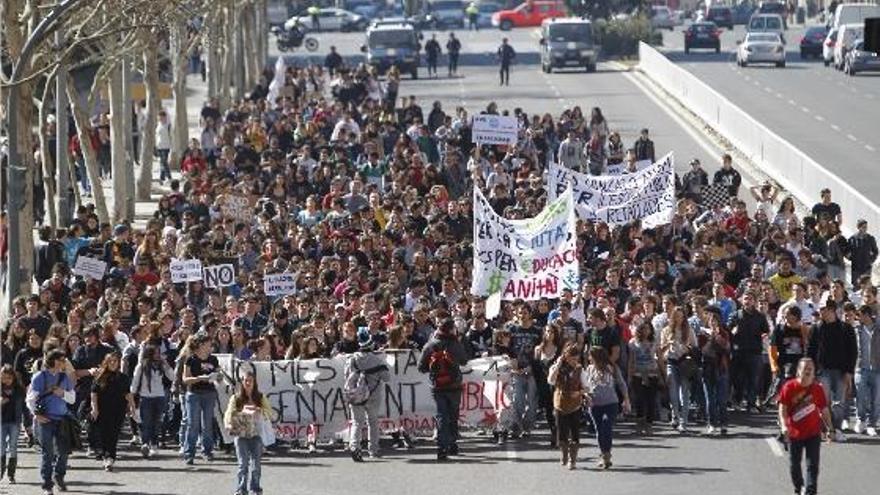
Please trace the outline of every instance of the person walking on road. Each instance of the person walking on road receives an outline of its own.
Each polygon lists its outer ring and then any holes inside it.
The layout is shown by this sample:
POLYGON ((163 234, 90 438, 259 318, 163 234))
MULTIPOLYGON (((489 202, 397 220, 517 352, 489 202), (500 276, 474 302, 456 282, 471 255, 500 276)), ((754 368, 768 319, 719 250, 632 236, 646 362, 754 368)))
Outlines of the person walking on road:
POLYGON ((219 366, 219 362, 216 356, 212 355, 212 341, 206 336, 197 335, 193 339, 191 348, 195 352, 184 362, 182 381, 187 388, 185 399, 188 423, 185 441, 184 458, 187 465, 193 465, 198 441, 201 434, 201 443, 205 459, 209 461, 213 461, 214 435, 214 409, 217 399, 217 393, 214 383, 221 372, 219 366))
POLYGON ((337 51, 336 46, 330 46, 330 52, 325 58, 324 65, 328 70, 330 76, 333 77, 339 69, 341 66, 342 68, 344 62, 342 57, 337 51))
POLYGON ((437 78, 437 67, 438 61, 441 51, 441 47, 436 38, 436 34, 433 34, 431 39, 425 44, 425 50, 429 77, 432 75, 437 78))
POLYGON ((362 328, 357 332, 358 351, 351 355, 346 363, 344 376, 347 391, 355 391, 349 397, 352 421, 350 439, 350 455, 355 462, 362 462, 363 458, 360 447, 363 427, 367 426, 368 452, 370 459, 379 458, 379 438, 380 434, 378 417, 382 398, 382 385, 390 380, 390 373, 382 355, 374 353, 375 345, 371 334, 367 328, 362 328), (362 392, 356 391, 360 387, 362 392))
POLYGON ((437 461, 446 461, 450 455, 458 455, 459 449, 457 442, 458 434, 459 407, 461 399, 462 377, 461 366, 467 362, 467 355, 463 346, 456 336, 455 321, 450 318, 445 318, 423 349, 418 366, 420 372, 429 374, 433 396, 436 406, 437 442, 437 461))
POLYGON ((790 473, 795 493, 800 494, 803 488, 806 495, 816 495, 819 471, 821 438, 823 425, 827 428, 831 421, 826 394, 822 386, 815 382, 815 364, 810 358, 804 358, 799 361, 796 378, 787 382, 781 389, 778 406, 778 415, 783 434, 787 437, 789 444, 789 453, 790 473), (801 463, 806 452, 807 478, 805 483, 801 463))
POLYGON ((99 439, 99 457, 103 459, 105 471, 112 471, 117 455, 117 446, 126 411, 133 415, 134 409, 134 403, 133 396, 130 391, 130 380, 128 376, 120 371, 121 355, 117 352, 113 352, 105 357, 92 385, 91 394, 91 417, 95 424, 97 435, 99 439))
POLYGON ((848 239, 848 249, 846 255, 851 261, 851 282, 854 287, 858 287, 860 278, 864 275, 870 275, 872 271, 873 265, 878 256, 878 248, 875 238, 867 232, 868 225, 866 220, 860 219, 857 223, 857 233, 848 239))
POLYGON ((224 417, 224 426, 234 438, 234 442, 238 464, 235 495, 244 495, 248 493, 248 477, 250 476, 250 492, 256 494, 262 494, 261 482, 261 458, 264 447, 261 432, 264 426, 263 422, 272 421, 276 415, 266 397, 259 391, 254 373, 248 370, 244 376, 237 392, 230 399, 224 417))
POLYGON ((448 77, 457 76, 458 64, 459 57, 462 46, 460 40, 455 37, 454 33, 450 32, 449 35, 449 39, 446 44, 448 60, 448 77))
POLYGON ((601 452, 601 457, 597 464, 598 469, 609 469, 612 465, 612 447, 614 423, 619 412, 629 413, 630 405, 626 383, 619 366, 611 362, 607 351, 602 346, 593 346, 589 352, 589 359, 590 363, 586 371, 586 383, 587 399, 593 424, 596 430, 597 441, 601 452), (622 397, 622 403, 618 400, 622 397))
POLYGON ((880 327, 876 320, 876 314, 872 306, 865 304, 859 308, 859 323, 857 327, 858 355, 856 367, 855 382, 857 394, 857 414, 858 418, 853 431, 858 434, 865 432, 872 437, 877 436, 876 428, 880 419, 880 327))
POLYGON ((479 32, 479 25, 478 21, 479 15, 479 9, 475 2, 471 2, 465 10, 469 23, 469 29, 472 29, 479 32))
POLYGON ((566 346, 559 357, 549 369, 547 382, 555 387, 553 395, 553 405, 556 427, 557 441, 561 454, 561 464, 572 470, 576 469, 576 464, 579 446, 580 421, 582 416, 582 407, 585 392, 588 386, 586 373, 580 363, 580 355, 579 348, 576 342, 570 342, 566 346))
POLYGON ((516 53, 512 46, 508 42, 508 38, 502 38, 502 43, 497 50, 497 56, 500 63, 500 86, 506 85, 509 86, 510 68, 511 65, 515 59, 516 53))
POLYGON ((19 433, 22 425, 25 396, 25 391, 19 382, 11 364, 4 364, 0 373, 0 397, 2 397, 0 404, 0 479, 8 475, 9 484, 15 484, 15 479, 17 464, 17 448, 19 433))

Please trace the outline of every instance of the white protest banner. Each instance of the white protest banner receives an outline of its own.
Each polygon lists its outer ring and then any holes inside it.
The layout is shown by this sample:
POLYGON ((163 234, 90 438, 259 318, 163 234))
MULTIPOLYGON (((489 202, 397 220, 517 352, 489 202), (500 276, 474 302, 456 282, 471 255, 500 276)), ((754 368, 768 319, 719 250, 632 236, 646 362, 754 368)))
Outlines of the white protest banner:
POLYGON ((73 274, 90 278, 96 280, 102 280, 106 271, 106 262, 102 260, 97 259, 84 256, 78 256, 73 270, 73 274))
POLYGON ((294 274, 290 273, 267 274, 264 279, 264 293, 268 296, 280 296, 292 294, 296 291, 294 274))
POLYGON ((517 143, 518 139, 518 123, 516 117, 482 114, 473 116, 472 127, 472 139, 474 143, 489 145, 513 145, 517 143))
MULTIPOLYGON (((228 355, 217 355, 224 374, 223 383, 217 387, 221 416, 227 406, 231 395, 246 372, 254 373, 259 390, 266 396, 279 419, 275 425, 277 437, 283 440, 305 439, 310 429, 320 441, 348 437, 350 425, 350 409, 343 396, 345 355, 311 360, 259 361, 240 361, 228 355)), ((376 391, 381 397, 379 423, 382 430, 388 432, 403 428, 410 433, 430 435, 435 427, 434 415, 436 408, 432 398, 428 374, 419 373, 417 368, 420 351, 389 351, 384 354, 391 376, 390 381, 376 391)), ((510 369, 506 357, 487 357, 473 360, 462 367, 463 383, 460 410, 460 425, 472 427, 490 427, 499 422, 508 421, 511 398, 508 388, 510 369)))
POLYGON ((244 196, 230 194, 224 196, 221 202, 221 212, 224 217, 244 221, 248 221, 252 219, 253 213, 251 210, 248 198, 244 196))
POLYGON ((670 153, 651 166, 632 174, 595 176, 579 173, 555 164, 551 164, 548 179, 548 197, 552 199, 560 195, 570 186, 578 215, 581 219, 604 222, 610 225, 621 225, 640 219, 644 227, 650 228, 665 224, 670 222, 676 205, 674 174, 674 155, 670 153))
MULTIPOLYGON (((605 175, 621 175, 627 168, 627 163, 622 162, 617 164, 610 164, 606 165, 605 175)), ((635 162, 635 170, 640 171, 652 165, 652 162, 649 160, 640 160, 635 162)))
POLYGON ((202 264, 200 260, 196 259, 176 259, 172 258, 169 267, 171 275, 172 283, 183 283, 203 280, 202 279, 202 264))
POLYGON ((576 249, 576 219, 571 191, 566 192, 546 206, 535 218, 520 220, 508 220, 496 214, 480 190, 474 188, 474 261, 471 294, 491 297, 500 291, 502 300, 553 298, 560 297, 564 289, 576 290, 579 285, 579 264, 576 249))
POLYGON ((226 287, 235 284, 235 270, 233 264, 222 264, 205 267, 203 269, 203 279, 207 288, 226 287))

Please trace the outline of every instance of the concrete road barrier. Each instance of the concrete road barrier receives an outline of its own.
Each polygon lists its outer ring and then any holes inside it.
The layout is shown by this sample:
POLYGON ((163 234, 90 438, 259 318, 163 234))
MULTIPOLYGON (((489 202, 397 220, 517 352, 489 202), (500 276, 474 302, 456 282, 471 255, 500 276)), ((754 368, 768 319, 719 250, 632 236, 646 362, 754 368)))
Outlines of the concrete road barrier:
MULTIPOLYGON (((672 62, 658 50, 644 43, 640 43, 638 68, 664 90, 674 97, 725 138, 804 204, 813 206, 819 199, 819 191, 826 187, 831 190, 833 200, 839 204, 843 212, 843 232, 854 233, 856 220, 862 218, 868 221, 870 230, 880 229, 880 208, 833 172, 834 164, 821 164, 817 162, 725 98, 691 73, 672 62)), ((865 163, 866 173, 876 173, 868 171, 873 164, 865 163)), ((816 139, 827 139, 827 136, 816 136, 816 139)))

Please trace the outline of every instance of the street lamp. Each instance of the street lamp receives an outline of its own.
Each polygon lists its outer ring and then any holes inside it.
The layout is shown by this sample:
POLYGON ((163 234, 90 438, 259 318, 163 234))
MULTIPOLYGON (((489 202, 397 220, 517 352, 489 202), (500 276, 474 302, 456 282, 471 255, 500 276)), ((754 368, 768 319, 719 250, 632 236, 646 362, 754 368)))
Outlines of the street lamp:
POLYGON ((32 55, 35 50, 51 32, 57 21, 70 10, 79 4, 82 0, 64 0, 48 12, 25 42, 20 57, 13 67, 7 105, 8 131, 8 149, 7 187, 8 263, 6 302, 7 315, 12 315, 12 302, 19 292, 21 278, 31 280, 32 274, 21 269, 20 248, 23 240, 19 234, 19 211, 25 204, 25 182, 27 169, 22 164, 21 150, 19 150, 18 136, 19 132, 30 132, 30 129, 18 130, 18 118, 20 99, 19 81, 25 71, 30 65, 32 55))

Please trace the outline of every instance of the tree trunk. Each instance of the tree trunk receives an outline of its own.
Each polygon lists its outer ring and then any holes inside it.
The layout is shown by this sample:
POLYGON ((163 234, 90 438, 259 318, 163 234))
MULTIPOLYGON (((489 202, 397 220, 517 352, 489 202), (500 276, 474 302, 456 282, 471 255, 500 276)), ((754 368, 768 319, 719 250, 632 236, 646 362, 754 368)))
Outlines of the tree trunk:
POLYGON ((96 212, 100 222, 109 222, 110 218, 108 212, 98 165, 96 151, 92 146, 92 130, 87 111, 83 106, 73 82, 73 78, 68 78, 67 92, 72 114, 74 119, 82 153, 92 191, 96 212))
POLYGON ((53 82, 54 78, 50 78, 46 81, 39 108, 39 137, 40 153, 42 168, 42 176, 44 191, 44 203, 45 213, 49 221, 49 225, 56 229, 59 228, 58 218, 56 213, 55 204, 55 173, 56 165, 53 159, 47 136, 43 127, 47 121, 49 113, 49 97, 54 86, 53 82))
POLYGON ((225 21, 222 25, 222 30, 220 34, 222 38, 223 50, 223 67, 220 76, 220 97, 221 108, 225 109, 230 107, 232 95, 230 90, 233 84, 233 78, 237 65, 235 58, 235 27, 234 0, 230 0, 228 5, 224 10, 225 21))
POLYGON ((218 25, 218 21, 222 19, 222 9, 213 8, 206 21, 204 27, 203 41, 207 90, 207 94, 210 99, 218 96, 220 65, 218 47, 223 27, 218 25))
POLYGON ((245 6, 242 12, 243 26, 246 79, 245 82, 245 89, 249 90, 255 86, 260 80, 262 63, 259 59, 259 54, 257 38, 260 36, 257 32, 255 13, 255 5, 250 2, 244 4, 245 6))
POLYGON ((111 152, 113 195, 113 223, 120 223, 124 220, 134 221, 134 219, 128 216, 128 203, 134 199, 127 190, 128 174, 133 173, 125 149, 125 138, 126 134, 125 121, 126 106, 124 100, 124 95, 122 69, 122 63, 118 63, 111 71, 107 86, 110 110, 110 130, 111 152))
POLYGON ((234 28, 233 41, 233 84, 235 88, 234 97, 237 100, 243 99, 245 92, 245 69, 244 64, 245 54, 243 38, 243 31, 244 27, 243 14, 241 11, 236 12, 233 7, 232 15, 234 28))
POLYGON ((158 47, 151 33, 147 33, 150 40, 146 43, 143 54, 144 62, 143 78, 145 87, 146 101, 146 118, 141 136, 140 169, 137 184, 136 198, 141 201, 147 201, 151 199, 152 171, 155 143, 155 133, 159 100, 158 88, 159 84, 158 67, 158 47))
POLYGON ((174 121, 172 125, 172 147, 169 159, 172 170, 178 170, 183 153, 187 146, 188 130, 188 125, 186 101, 186 81, 189 63, 189 44, 183 22, 178 22, 173 27, 170 47, 172 66, 172 94, 174 102, 174 121))
POLYGON ((133 115, 133 101, 131 91, 131 82, 132 60, 130 56, 123 57, 121 73, 122 81, 122 125, 121 129, 127 165, 125 177, 126 181, 125 185, 126 197, 126 218, 134 219, 136 214, 135 187, 135 180, 134 165, 138 157, 133 138, 133 129, 136 124, 133 115))

